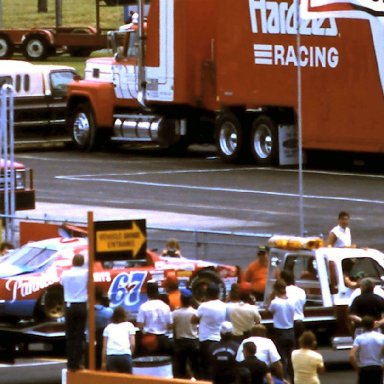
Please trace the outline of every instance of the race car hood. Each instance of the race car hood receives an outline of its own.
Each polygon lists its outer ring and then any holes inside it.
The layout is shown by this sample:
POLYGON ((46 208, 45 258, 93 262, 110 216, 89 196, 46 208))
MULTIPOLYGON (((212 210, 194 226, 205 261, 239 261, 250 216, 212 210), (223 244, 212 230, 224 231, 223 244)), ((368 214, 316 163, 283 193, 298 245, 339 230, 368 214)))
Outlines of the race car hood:
POLYGON ((0 278, 6 278, 16 276, 25 273, 29 272, 31 271, 26 268, 22 268, 22 267, 6 263, 1 263, 0 274, 0 278))

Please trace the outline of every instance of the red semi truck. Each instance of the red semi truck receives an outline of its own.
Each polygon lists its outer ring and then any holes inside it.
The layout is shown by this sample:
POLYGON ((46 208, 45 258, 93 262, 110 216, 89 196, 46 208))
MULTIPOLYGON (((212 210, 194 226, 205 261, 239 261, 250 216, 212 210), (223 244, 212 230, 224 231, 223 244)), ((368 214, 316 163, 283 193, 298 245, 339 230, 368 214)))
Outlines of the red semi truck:
POLYGON ((384 152, 384 136, 382 126, 384 119, 384 47, 381 42, 384 31, 384 3, 376 0, 242 0, 235 2, 227 0, 153 0, 148 3, 139 0, 136 9, 138 13, 137 21, 128 25, 122 30, 109 33, 115 56, 89 59, 86 63, 84 79, 75 81, 69 86, 67 124, 75 143, 80 149, 89 150, 106 140, 122 143, 137 142, 152 142, 164 147, 182 148, 195 142, 216 143, 221 157, 229 162, 252 157, 258 165, 282 162, 283 151, 288 162, 295 159, 298 121, 302 121, 303 147, 308 150, 315 149, 380 153, 384 152), (299 98, 301 102, 301 120, 297 119, 299 98), (298 91, 298 77, 301 81, 300 95, 298 91), (297 33, 299 19, 299 38, 297 33))

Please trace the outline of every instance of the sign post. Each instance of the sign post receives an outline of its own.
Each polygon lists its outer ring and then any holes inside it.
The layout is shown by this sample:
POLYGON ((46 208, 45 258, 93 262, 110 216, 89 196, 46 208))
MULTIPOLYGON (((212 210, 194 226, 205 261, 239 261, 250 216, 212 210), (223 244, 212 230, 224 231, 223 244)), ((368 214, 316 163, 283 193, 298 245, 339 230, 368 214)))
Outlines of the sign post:
POLYGON ((95 336, 96 332, 95 321, 95 313, 94 309, 95 305, 94 265, 95 261, 100 262, 119 260, 127 260, 146 258, 146 222, 144 219, 138 220, 112 221, 103 221, 93 222, 93 212, 88 212, 88 227, 89 251, 88 266, 89 270, 88 285, 88 299, 89 307, 88 316, 89 364, 89 370, 95 370, 95 336))

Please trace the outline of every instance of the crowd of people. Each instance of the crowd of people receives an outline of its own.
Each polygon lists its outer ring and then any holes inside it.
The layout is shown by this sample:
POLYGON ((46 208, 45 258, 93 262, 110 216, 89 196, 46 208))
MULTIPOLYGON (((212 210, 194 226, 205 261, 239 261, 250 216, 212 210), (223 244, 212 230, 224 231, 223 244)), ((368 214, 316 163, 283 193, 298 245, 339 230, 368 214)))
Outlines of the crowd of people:
MULTIPOLYGON (((121 306, 105 312, 100 301, 96 300, 96 337, 97 345, 96 368, 110 371, 132 373, 133 356, 171 355, 174 378, 210 380, 215 384, 291 383, 298 384, 320 384, 319 376, 324 370, 323 356, 316 350, 317 341, 315 334, 304 326, 304 309, 306 301, 306 292, 296 284, 291 270, 280 270, 270 295, 265 297, 268 262, 268 247, 259 247, 256 253, 256 260, 250 264, 245 272, 243 281, 232 285, 227 301, 219 300, 219 286, 213 282, 207 283, 204 302, 196 303, 190 290, 185 288, 179 289, 177 277, 170 275, 166 282, 166 294, 160 294, 158 282, 148 280, 146 288, 148 300, 140 305, 135 324, 127 320, 127 313, 121 306), (257 303, 263 299, 264 310, 269 311, 272 317, 272 327, 263 326, 257 303)), ((384 351, 384 335, 379 331, 384 322, 384 298, 374 292, 374 283, 369 277, 359 281, 359 293, 352 298, 348 316, 355 336, 350 356, 351 365, 358 371, 358 383, 382 384, 383 372, 381 361, 384 351)), ((85 279, 76 268, 84 261, 75 256, 72 271, 68 271, 62 278, 67 306, 66 320, 68 332, 67 337, 68 369, 80 369, 79 346, 80 335, 85 330, 73 321, 84 322, 85 286, 79 282, 85 279), (65 284, 68 276, 72 276, 72 284, 65 284)), ((339 225, 332 229, 328 238, 328 246, 353 246, 349 229, 349 215, 345 212, 339 212, 339 225)), ((177 240, 172 239, 162 253, 172 257, 176 254, 181 254, 177 240)))

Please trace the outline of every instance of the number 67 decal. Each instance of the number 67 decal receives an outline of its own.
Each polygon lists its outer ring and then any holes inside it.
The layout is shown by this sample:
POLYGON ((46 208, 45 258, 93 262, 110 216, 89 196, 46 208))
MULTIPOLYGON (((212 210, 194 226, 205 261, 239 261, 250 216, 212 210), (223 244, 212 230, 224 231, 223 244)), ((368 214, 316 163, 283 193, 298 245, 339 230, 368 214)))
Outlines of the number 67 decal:
POLYGON ((110 299, 111 306, 113 307, 121 305, 128 306, 134 306, 140 302, 140 293, 147 276, 147 271, 137 271, 129 273, 124 272, 116 276, 112 282, 109 289, 108 295, 110 299))

